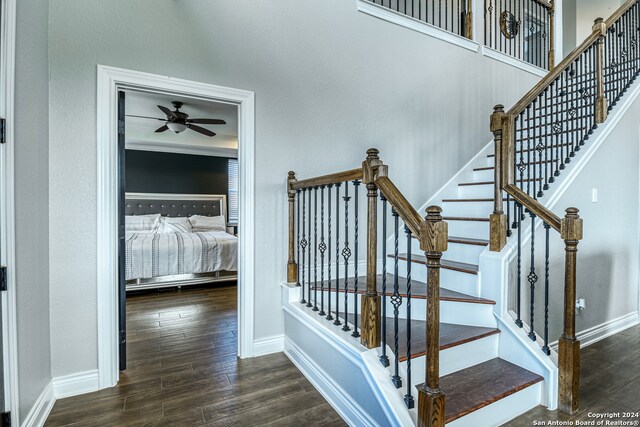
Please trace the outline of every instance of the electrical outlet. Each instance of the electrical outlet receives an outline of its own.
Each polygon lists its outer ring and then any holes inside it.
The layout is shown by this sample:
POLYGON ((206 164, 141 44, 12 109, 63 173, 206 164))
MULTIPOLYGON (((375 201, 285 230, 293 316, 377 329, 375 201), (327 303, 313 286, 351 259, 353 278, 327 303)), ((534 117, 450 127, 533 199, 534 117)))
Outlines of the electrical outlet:
POLYGON ((586 302, 584 298, 579 298, 581 299, 577 299, 576 304, 576 308, 578 311, 585 310, 586 308, 586 302))
POLYGON ((597 188, 593 188, 592 191, 592 203, 597 203, 598 201, 598 190, 597 188))

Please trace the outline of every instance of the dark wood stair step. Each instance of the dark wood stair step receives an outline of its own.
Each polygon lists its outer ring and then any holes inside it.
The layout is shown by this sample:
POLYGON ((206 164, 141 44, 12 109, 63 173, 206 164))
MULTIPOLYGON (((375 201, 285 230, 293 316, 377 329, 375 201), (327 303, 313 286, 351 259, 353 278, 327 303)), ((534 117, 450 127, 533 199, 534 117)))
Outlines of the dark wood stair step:
MULTIPOLYGON (((495 181, 484 181, 482 182, 473 182, 461 183, 457 185, 459 186, 474 186, 489 185, 493 185, 495 181)), ((528 179, 520 179, 516 181, 521 183, 524 182, 542 181, 544 179, 542 178, 532 178, 528 179)))
POLYGON ((490 218, 481 217, 483 218, 477 217, 443 217, 443 220, 448 221, 469 221, 486 222, 490 222, 490 218))
MULTIPOLYGON (((442 268, 461 272, 476 275, 478 274, 478 265, 465 263, 443 259, 442 258, 441 263, 442 268)), ((427 260, 425 256, 416 254, 412 254, 412 262, 425 265, 427 264, 427 260)), ((408 260, 406 252, 399 255, 399 259, 406 261, 408 260)), ((393 258, 393 255, 388 255, 389 258, 393 258)))
MULTIPOLYGON (((440 299, 444 301, 470 303, 494 305, 495 301, 462 293, 441 287, 440 290, 440 299)), ((412 298, 421 299, 426 299, 426 284, 423 282, 412 280, 412 298)), ((388 273, 386 276, 386 296, 391 296, 393 292, 393 284, 394 278, 393 274, 388 273)), ((407 296, 407 283, 406 278, 399 277, 399 293, 403 298, 407 296)), ((366 286, 366 276, 360 276, 358 279, 358 294, 364 294, 366 286)), ((353 293, 355 288, 355 282, 353 277, 349 277, 347 287, 347 292, 353 293)), ((382 275, 377 275, 377 284, 378 294, 382 296, 382 275)), ((344 278, 341 278, 339 285, 338 292, 344 293, 344 278)), ((331 291, 336 292, 336 280, 331 280, 331 291)), ((312 289, 320 290, 322 287, 312 285, 312 289)), ((327 282, 323 290, 328 291, 329 284, 327 282)))
POLYGON ((445 376, 440 379, 440 386, 446 396, 446 424, 453 421, 537 383, 543 381, 543 377, 511 363, 499 358, 496 358, 445 376))
MULTIPOLYGON (((495 199, 491 198, 482 198, 470 199, 466 199, 462 198, 464 199, 442 199, 443 203, 468 203, 485 202, 489 202, 493 203, 495 199)), ((507 200, 506 196, 503 200, 503 201, 507 201, 507 200)))
MULTIPOLYGON (((501 332, 499 329, 464 325, 460 325, 444 323, 440 323, 440 351, 497 334, 501 332)), ((426 321, 411 320, 411 335, 412 339, 411 346, 412 352, 411 359, 417 358, 426 355, 426 321)), ((407 354, 407 323, 406 319, 401 319, 399 323, 398 333, 399 339, 399 356, 398 360, 401 362, 408 360, 407 354)), ((393 317, 387 317, 387 325, 386 342, 392 349, 394 340, 393 317)), ((349 323, 354 324, 355 316, 350 312, 347 317, 349 323)), ((358 314, 358 325, 361 325, 361 316, 358 314)))

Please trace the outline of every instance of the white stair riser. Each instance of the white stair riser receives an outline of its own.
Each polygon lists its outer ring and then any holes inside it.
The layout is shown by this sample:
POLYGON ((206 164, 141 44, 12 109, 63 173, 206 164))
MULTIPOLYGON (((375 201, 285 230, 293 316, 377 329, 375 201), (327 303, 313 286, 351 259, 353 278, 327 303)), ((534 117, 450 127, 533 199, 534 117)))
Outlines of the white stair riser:
MULTIPOLYGON (((485 248, 485 246, 470 245, 466 244, 453 243, 449 242, 447 251, 443 254, 443 258, 454 261, 463 262, 477 265, 479 261, 479 255, 485 248)), ((419 243, 415 238, 412 247, 413 254, 422 254, 419 243)))
MULTIPOLYGON (((484 217, 488 218, 493 211, 493 201, 488 202, 444 202, 442 207, 443 209, 443 215, 449 217, 484 217)), ((465 236, 457 236, 460 237, 467 237, 465 236)), ((491 198, 493 200, 493 194, 491 198)))
MULTIPOLYGON (((477 296, 477 275, 441 268, 441 286, 445 288, 470 295, 477 296)), ((412 279, 425 283, 427 280, 427 269, 425 265, 413 263, 412 268, 412 279)), ((406 261, 399 260, 399 277, 407 277, 406 265, 406 261)), ((392 259, 388 265, 388 272, 393 272, 393 261, 392 259)))
POLYGON ((474 182, 480 182, 493 181, 495 176, 493 175, 495 174, 494 169, 483 169, 485 170, 475 171, 473 173, 473 178, 474 182))
POLYGON ((484 184, 482 185, 467 185, 459 186, 458 193, 459 198, 492 198, 494 189, 493 188, 493 184, 484 184))
MULTIPOLYGON (((481 304, 450 301, 441 301, 440 306, 440 310, 441 322, 445 323, 484 327, 496 327, 495 317, 493 315, 493 305, 487 304, 481 304)), ((423 298, 411 298, 411 316, 413 320, 426 321, 427 300, 423 298)), ((329 305, 328 299, 331 294, 331 311, 332 317, 336 317, 335 293, 328 294, 325 290, 324 295, 324 304, 325 315, 328 313, 329 305)), ((399 308, 399 318, 403 319, 407 319, 407 298, 403 297, 402 304, 399 308)), ((391 299, 388 295, 385 300, 386 312, 387 317, 393 317, 393 307, 391 299)), ((354 293, 349 293, 347 299, 348 313, 354 313, 354 293)), ((339 293, 339 312, 342 317, 344 314, 344 293, 339 293)), ((358 295, 358 311, 361 311, 361 303, 362 295, 358 295)), ((321 294, 319 291, 317 304, 320 309, 321 306, 321 294)), ((392 323, 388 323, 386 327, 393 328, 392 323)))
MULTIPOLYGON (((492 359, 497 357, 498 351, 498 333, 484 338, 440 351, 440 375, 441 377, 492 359)), ((415 386, 425 382, 426 378, 426 356, 411 359, 412 383, 415 386)), ((400 362, 400 368, 404 380, 406 378, 407 362, 400 362)), ((390 367, 390 378, 393 373, 393 363, 390 367)))
MULTIPOLYGON (((468 221, 450 220, 448 223, 448 231, 450 236, 474 238, 489 240, 489 231, 490 227, 489 222, 483 221, 468 221)), ((446 258, 446 252, 444 257, 446 258)))
POLYGON ((541 404, 542 400, 542 396, 543 382, 540 382, 517 392, 447 424, 447 427, 467 427, 490 426, 498 426, 516 417, 541 404))

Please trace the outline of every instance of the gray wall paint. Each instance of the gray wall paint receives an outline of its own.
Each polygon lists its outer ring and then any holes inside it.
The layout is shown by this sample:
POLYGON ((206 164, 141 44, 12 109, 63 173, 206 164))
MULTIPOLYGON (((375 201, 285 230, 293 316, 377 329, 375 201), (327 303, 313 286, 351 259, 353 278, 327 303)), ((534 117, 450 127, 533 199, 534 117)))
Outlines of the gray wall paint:
POLYGON ((284 182, 289 169, 305 177, 356 167, 363 161, 367 147, 380 147, 382 159, 390 166, 390 175, 412 203, 419 206, 490 140, 487 121, 495 103, 512 104, 537 81, 536 77, 479 55, 357 12, 354 0, 256 2, 248 0, 230 2, 154 0, 125 1, 61 0, 50 3, 51 102, 50 203, 52 358, 54 377, 96 368, 96 64, 103 64, 255 91, 256 95, 256 278, 256 339, 282 334, 283 327, 279 287, 286 277, 286 203, 284 182))
POLYGON ((49 115, 48 104, 48 2, 17 2, 15 117, 16 249, 18 356, 20 366, 18 370, 20 419, 24 419, 47 383, 51 380, 49 298, 49 253, 47 241, 49 231, 48 212, 49 207, 48 198, 49 189, 48 150, 49 115))
POLYGON ((569 53, 587 37, 592 31, 594 20, 599 17, 606 19, 616 11, 626 0, 563 0, 563 43, 565 56, 569 53))
MULTIPOLYGON (((640 189, 638 172, 640 132, 638 118, 640 114, 640 98, 633 105, 573 183, 570 190, 559 200, 555 213, 563 217, 567 207, 578 207, 584 222, 584 238, 578 247, 577 297, 586 299, 587 308, 577 316, 576 328, 580 332, 639 310, 638 282, 639 260, 639 195, 640 189), (592 203, 592 188, 598 188, 598 203, 592 203)), ((557 232, 552 230, 550 236, 551 301, 563 301, 564 259, 564 245, 557 232)), ((536 234, 536 265, 540 279, 536 296, 536 330, 542 333, 543 291, 544 230, 540 229, 536 234)), ((552 303, 550 317, 550 342, 560 338, 563 323, 561 305, 552 303)), ((525 284, 530 264, 527 254, 523 267, 525 284)), ((526 290, 524 305, 525 320, 528 324, 528 292, 526 290)), ((514 264, 512 273, 516 274, 514 264)))

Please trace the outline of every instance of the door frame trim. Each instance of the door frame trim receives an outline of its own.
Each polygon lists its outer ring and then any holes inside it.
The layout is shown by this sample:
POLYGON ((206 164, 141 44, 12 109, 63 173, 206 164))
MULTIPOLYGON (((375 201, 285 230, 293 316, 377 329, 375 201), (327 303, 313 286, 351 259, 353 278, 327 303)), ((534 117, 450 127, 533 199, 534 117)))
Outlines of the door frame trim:
POLYGON ((240 160, 240 205, 239 220, 242 227, 238 243, 239 254, 238 283, 238 355, 242 358, 254 357, 254 323, 255 253, 254 249, 255 235, 255 98, 254 92, 108 66, 98 65, 97 71, 97 306, 99 388, 115 386, 118 379, 118 311, 117 278, 118 271, 117 218, 117 92, 118 88, 175 94, 231 103, 238 105, 239 123, 238 135, 239 143, 238 156, 240 160))
POLYGON ((15 268, 16 263, 15 240, 15 174, 14 170, 15 148, 14 118, 15 80, 16 1, 17 0, 2 0, 2 45, 1 50, 3 66, 0 70, 0 81, 3 86, 4 98, 0 100, 0 113, 4 114, 6 125, 5 143, 0 149, 0 186, 0 195, 4 209, 0 218, 0 244, 2 256, 1 263, 7 266, 7 280, 8 290, 3 302, 3 312, 6 316, 3 323, 3 334, 5 338, 3 349, 4 353, 5 391, 6 404, 12 414, 12 425, 20 425, 18 366, 17 333, 16 275, 15 268))

